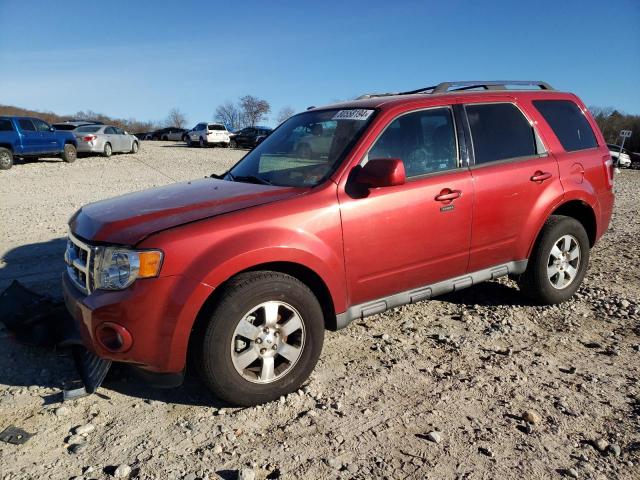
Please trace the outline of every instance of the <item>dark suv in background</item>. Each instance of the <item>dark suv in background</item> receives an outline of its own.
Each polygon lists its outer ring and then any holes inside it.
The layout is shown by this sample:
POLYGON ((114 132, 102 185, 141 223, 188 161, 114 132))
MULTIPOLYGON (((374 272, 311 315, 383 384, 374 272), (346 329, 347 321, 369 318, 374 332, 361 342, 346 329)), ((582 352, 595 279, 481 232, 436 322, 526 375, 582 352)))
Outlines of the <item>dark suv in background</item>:
POLYGON ((230 148, 236 148, 240 147, 249 148, 253 148, 271 133, 273 130, 267 127, 246 127, 230 135, 230 148))

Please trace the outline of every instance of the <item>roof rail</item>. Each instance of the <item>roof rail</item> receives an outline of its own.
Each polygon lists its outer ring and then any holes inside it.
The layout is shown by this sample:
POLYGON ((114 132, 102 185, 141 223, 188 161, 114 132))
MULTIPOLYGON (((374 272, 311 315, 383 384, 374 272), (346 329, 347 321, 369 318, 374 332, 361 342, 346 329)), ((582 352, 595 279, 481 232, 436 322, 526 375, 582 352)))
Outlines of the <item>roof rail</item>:
POLYGON ((536 87, 541 90, 555 90, 550 84, 542 81, 513 81, 505 80, 503 81, 463 81, 443 82, 435 86, 431 86, 411 91, 402 92, 403 95, 422 93, 434 93, 432 94, 475 89, 481 88, 487 90, 506 90, 508 86, 523 86, 536 87))

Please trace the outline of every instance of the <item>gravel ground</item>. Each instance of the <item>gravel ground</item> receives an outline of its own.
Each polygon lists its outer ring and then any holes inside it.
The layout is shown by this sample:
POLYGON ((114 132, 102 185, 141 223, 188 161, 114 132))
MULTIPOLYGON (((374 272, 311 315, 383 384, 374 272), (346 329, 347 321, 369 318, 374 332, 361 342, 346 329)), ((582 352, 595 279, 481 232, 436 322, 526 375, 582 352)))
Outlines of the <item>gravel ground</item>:
MULTIPOLYGON (((0 431, 12 423, 36 435, 21 447, 0 443, 0 478, 156 478, 160 479, 235 478, 456 478, 461 479, 640 478, 640 242, 640 171, 623 171, 616 180, 617 201, 611 229, 594 249, 586 281, 574 299, 558 307, 528 306, 511 280, 502 279, 430 301, 396 309, 352 324, 348 329, 326 335, 324 352, 312 378, 301 391, 261 407, 241 409, 227 408, 201 388, 196 378, 189 377, 183 389, 155 390, 138 384, 123 366, 114 368, 98 394, 61 405, 55 401, 60 382, 74 374, 65 353, 17 345, 0 329, 0 431)), ((82 204, 118 194, 222 171, 242 155, 240 150, 185 148, 169 142, 145 143, 139 154, 109 158, 82 158, 71 166, 57 161, 19 164, 0 175, 1 212, 4 235, 0 242, 0 290, 16 277, 36 290, 58 296, 67 218, 82 204)))

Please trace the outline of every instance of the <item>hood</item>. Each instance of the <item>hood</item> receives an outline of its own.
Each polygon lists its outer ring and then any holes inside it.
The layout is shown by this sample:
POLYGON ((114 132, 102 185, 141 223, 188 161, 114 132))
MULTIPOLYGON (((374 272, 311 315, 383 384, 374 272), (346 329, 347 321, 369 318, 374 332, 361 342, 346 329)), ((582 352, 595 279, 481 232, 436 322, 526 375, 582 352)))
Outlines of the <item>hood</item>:
POLYGON ((226 181, 209 178, 178 183, 133 193, 85 205, 72 216, 69 223, 71 232, 89 241, 102 242, 125 245, 134 245, 154 233, 173 227, 214 216, 285 199, 302 194, 309 189, 303 188, 281 187, 226 181))

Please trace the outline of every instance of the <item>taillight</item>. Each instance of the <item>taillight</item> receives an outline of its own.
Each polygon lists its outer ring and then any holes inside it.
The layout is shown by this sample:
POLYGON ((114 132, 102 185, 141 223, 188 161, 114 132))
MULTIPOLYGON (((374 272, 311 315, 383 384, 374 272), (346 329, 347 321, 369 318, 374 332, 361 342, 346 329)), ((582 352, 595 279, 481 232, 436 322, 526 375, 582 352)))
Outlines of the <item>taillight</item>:
POLYGON ((97 137, 94 135, 83 136, 83 141, 88 142, 90 142, 96 139, 97 137))
POLYGON ((615 172, 615 168, 614 163, 610 155, 611 154, 609 154, 602 156, 602 160, 604 161, 605 168, 607 172, 609 184, 609 187, 613 185, 614 176, 615 172))

